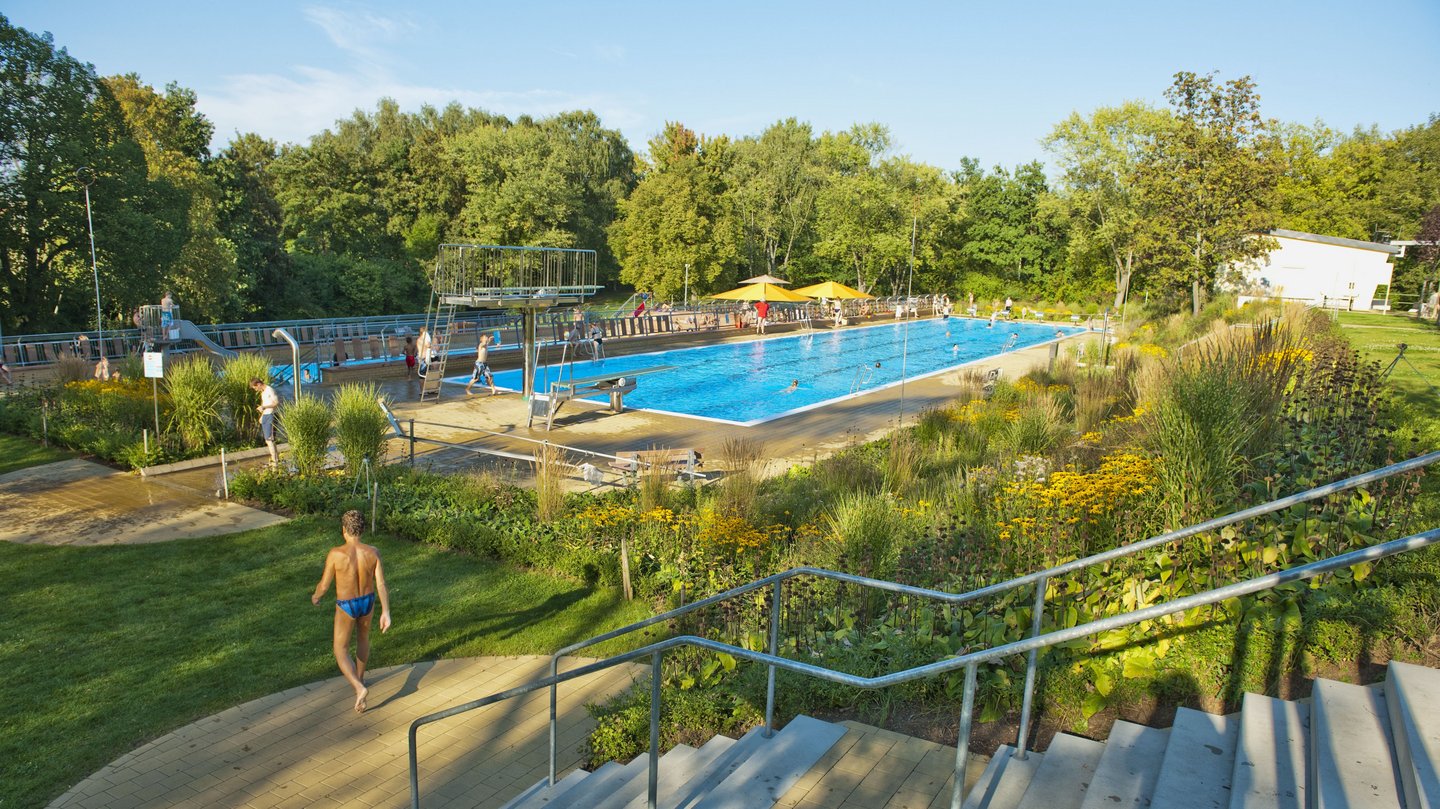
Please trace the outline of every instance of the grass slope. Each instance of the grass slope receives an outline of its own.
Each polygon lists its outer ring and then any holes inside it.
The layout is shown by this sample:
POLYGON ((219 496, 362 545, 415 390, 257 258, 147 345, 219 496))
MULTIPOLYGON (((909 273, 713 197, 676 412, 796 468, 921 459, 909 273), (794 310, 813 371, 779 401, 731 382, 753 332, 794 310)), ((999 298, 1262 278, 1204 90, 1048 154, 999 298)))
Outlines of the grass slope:
POLYGON ((1379 362, 1384 367, 1389 366, 1398 354, 1398 344, 1405 343, 1408 347, 1403 360, 1395 365, 1388 379, 1391 389, 1396 393, 1401 414, 1400 425, 1415 429, 1426 450, 1440 448, 1440 398, 1432 387, 1440 388, 1440 328, 1431 321, 1421 321, 1414 318, 1367 313, 1341 312, 1338 317, 1342 332, 1366 360, 1379 362))
MULTIPOLYGON (((266 694, 338 674, 330 649, 333 606, 309 604, 326 548, 341 541, 333 521, 311 518, 244 534, 149 545, 80 548, 0 545, 0 580, 8 583, 0 608, 0 786, 0 807, 39 806, 125 751, 195 719, 266 694)), ((622 602, 617 595, 384 536, 370 537, 385 559, 395 625, 386 635, 375 634, 371 668, 442 657, 544 653, 648 615, 647 604, 622 602)))
POLYGON ((33 466, 71 458, 73 454, 62 450, 46 447, 31 439, 17 436, 0 434, 0 475, 33 466))

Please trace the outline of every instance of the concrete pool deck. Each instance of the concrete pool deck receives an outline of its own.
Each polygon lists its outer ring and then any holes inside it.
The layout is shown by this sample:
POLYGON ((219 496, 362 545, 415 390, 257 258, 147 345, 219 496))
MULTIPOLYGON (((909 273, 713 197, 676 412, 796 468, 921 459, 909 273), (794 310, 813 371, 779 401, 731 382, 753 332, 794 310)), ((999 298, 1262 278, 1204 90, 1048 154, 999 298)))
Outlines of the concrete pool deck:
POLYGON ((0 527, 0 541, 54 545, 103 545, 148 543, 195 537, 215 536, 269 526, 286 521, 284 517, 215 498, 208 494, 149 480, 83 459, 71 459, 0 474, 0 510, 8 517, 0 527))
MULTIPOLYGON (((538 419, 534 428, 527 427, 529 406, 516 392, 492 396, 479 384, 473 397, 465 395, 463 386, 447 384, 439 401, 419 402, 419 380, 385 380, 383 386, 402 425, 414 418, 417 436, 530 456, 538 439, 607 454, 655 448, 695 448, 705 451, 712 467, 724 442, 735 437, 752 440, 762 447, 769 474, 779 473, 797 463, 809 463, 854 445, 882 437, 901 423, 911 424, 921 412, 946 405, 963 391, 973 373, 999 369, 1002 378, 1014 379, 1049 362, 1050 345, 1042 345, 990 357, 961 368, 780 417, 758 425, 742 426, 638 410, 613 415, 597 402, 568 402, 557 417, 554 429, 547 432, 538 419), (474 430, 490 431, 500 436, 482 435, 474 430)), ((504 468, 520 480, 531 476, 524 462, 499 460, 461 451, 437 448, 418 443, 416 463, 445 471, 472 468, 504 468)), ((698 344, 687 340, 643 347, 647 351, 698 344)), ((393 441, 392 452, 409 452, 403 441, 393 441)), ((756 339, 752 331, 722 340, 756 339)), ((1094 336, 1087 333, 1065 338, 1062 344, 1094 336)))

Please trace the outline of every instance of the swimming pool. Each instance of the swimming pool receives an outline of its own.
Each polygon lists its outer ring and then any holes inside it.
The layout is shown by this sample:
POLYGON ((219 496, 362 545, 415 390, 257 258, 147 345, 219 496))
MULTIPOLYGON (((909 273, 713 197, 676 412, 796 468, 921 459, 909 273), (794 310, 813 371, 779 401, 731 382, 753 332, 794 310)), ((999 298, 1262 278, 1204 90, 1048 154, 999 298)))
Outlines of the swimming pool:
MULTIPOLYGON (((1013 333, 1017 337, 1012 350, 1052 342, 1058 332, 1068 335, 1085 331, 1074 327, 1003 322, 990 329, 986 320, 953 318, 920 320, 679 349, 574 363, 574 378, 608 375, 623 376, 626 371, 662 365, 676 366, 673 370, 642 376, 637 389, 625 397, 625 406, 749 426, 900 383, 904 352, 904 376, 908 380, 934 375, 1002 352, 1013 333)), ((561 380, 558 366, 537 369, 535 389, 545 393, 550 382, 561 380)), ((496 372, 496 385, 512 391, 521 388, 521 370, 496 372)), ((470 378, 468 373, 445 380, 463 385, 470 378)))

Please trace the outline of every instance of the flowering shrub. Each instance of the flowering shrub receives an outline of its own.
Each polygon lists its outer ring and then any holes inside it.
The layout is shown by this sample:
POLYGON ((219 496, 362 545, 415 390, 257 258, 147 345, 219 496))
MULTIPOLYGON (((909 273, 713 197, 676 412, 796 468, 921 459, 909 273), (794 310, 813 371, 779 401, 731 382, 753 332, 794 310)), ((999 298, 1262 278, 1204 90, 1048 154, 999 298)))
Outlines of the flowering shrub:
POLYGON ((1134 510, 1156 487, 1155 465, 1147 458, 1133 453, 1123 452, 1106 456, 1096 470, 1089 472, 1070 470, 1055 471, 1046 476, 1019 476, 1002 486, 995 496, 998 535, 1002 541, 1022 546, 1049 547, 1052 556, 1042 564, 1052 564, 1065 556, 1082 555, 1113 546, 1120 540, 1133 537, 1149 521, 1123 521, 1116 518, 1134 510))

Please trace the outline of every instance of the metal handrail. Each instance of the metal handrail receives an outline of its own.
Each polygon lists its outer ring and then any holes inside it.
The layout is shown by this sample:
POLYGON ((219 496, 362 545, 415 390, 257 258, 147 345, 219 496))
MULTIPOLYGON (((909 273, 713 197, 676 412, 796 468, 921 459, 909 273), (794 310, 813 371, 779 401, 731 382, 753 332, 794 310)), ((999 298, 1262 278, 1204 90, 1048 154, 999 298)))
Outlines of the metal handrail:
MULTIPOLYGON (((949 593, 813 568, 801 568, 779 573, 563 648, 551 657, 551 696, 550 782, 554 784, 556 752, 557 684, 569 678, 559 678, 560 659, 583 648, 676 618, 730 598, 773 585, 774 591, 771 619, 771 656, 776 652, 778 640, 778 622, 783 602, 781 583, 786 579, 801 575, 813 575, 854 583, 873 588, 934 599, 953 604, 971 601, 1005 592, 1034 583, 1036 590, 1030 641, 1039 638, 1047 583, 1051 578, 1239 522, 1427 466, 1440 460, 1440 452, 1434 452, 1191 526, 1066 563, 1035 573, 960 594, 949 593)), ((1025 648, 1029 652, 1020 726, 1015 755, 1024 759, 1039 648, 1045 644, 1025 648)), ((768 671, 766 722, 767 734, 773 726, 775 665, 768 671)))
MULTIPOLYGON (((779 606, 779 575, 766 578, 776 584, 776 602, 772 614, 771 652, 757 652, 710 639, 687 635, 663 640, 521 686, 420 717, 410 724, 408 736, 412 809, 420 808, 418 772, 418 728, 460 714, 594 673, 647 656, 652 658, 651 736, 648 807, 655 809, 657 798, 658 761, 659 686, 664 652, 684 646, 726 653, 737 658, 765 664, 771 671, 771 703, 773 699, 773 671, 782 669, 847 686, 870 689, 891 686, 964 669, 965 677, 951 806, 958 809, 962 799, 979 664, 1070 642, 1092 635, 1312 578, 1318 575, 1440 543, 1440 527, 1398 539, 1115 616, 973 652, 894 673, 872 677, 853 675, 777 656, 776 652, 779 606)), ((836 578, 860 579, 831 571, 801 568, 786 574, 814 573, 836 578)), ((767 706, 767 735, 773 733, 773 723, 767 706)), ((898 585, 881 589, 905 589, 898 585)))
MULTIPOLYGON (((1440 461, 1440 450, 1190 526, 1051 567, 1047 569, 959 594, 950 593, 838 573, 823 572, 829 577, 878 589, 958 604, 995 596, 1031 584, 1035 585, 1035 607, 1032 619, 1032 637, 1040 634, 1046 586, 1051 579, 1236 523, 1282 510, 1396 475, 1416 470, 1440 461)), ((563 648, 552 655, 551 676, 557 675, 560 659, 584 648, 688 614, 702 608, 774 583, 777 587, 781 580, 816 569, 799 568, 759 580, 563 648)), ((1025 757, 1037 661, 1033 653, 1027 664, 1019 731, 1017 735, 1016 756, 1025 757)), ((554 781, 556 693, 551 691, 551 758, 550 779, 554 781)), ((772 692, 767 700, 767 728, 773 711, 773 670, 768 687, 772 692)))

